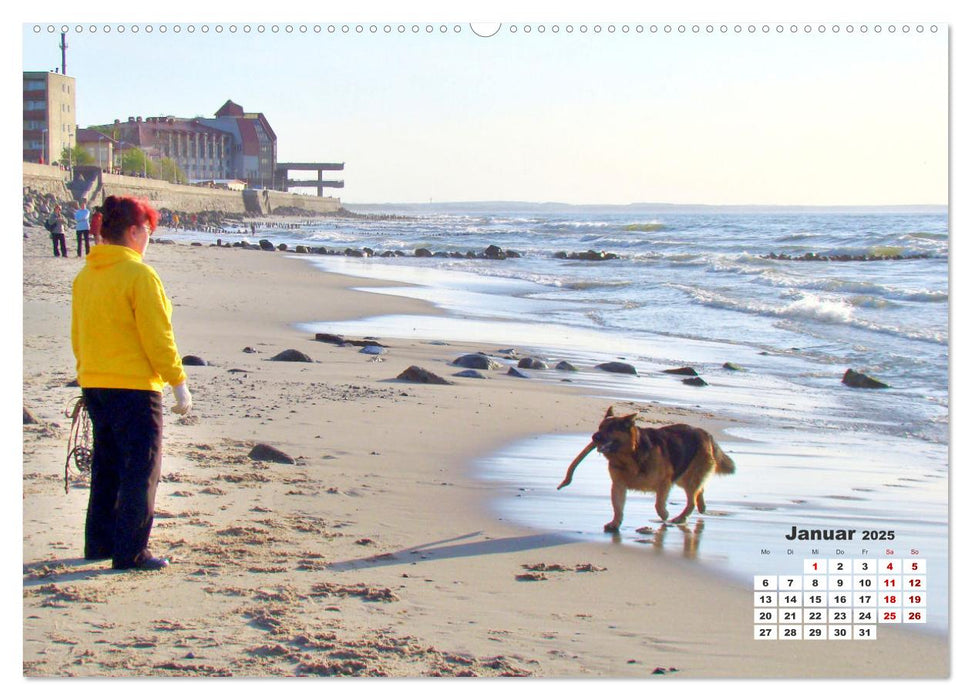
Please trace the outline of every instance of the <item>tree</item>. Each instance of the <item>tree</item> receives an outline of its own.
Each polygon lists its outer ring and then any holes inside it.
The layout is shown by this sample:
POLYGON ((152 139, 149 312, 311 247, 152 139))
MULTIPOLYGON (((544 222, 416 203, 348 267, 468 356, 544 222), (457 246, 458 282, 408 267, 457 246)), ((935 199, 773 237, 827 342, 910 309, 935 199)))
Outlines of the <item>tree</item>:
POLYGON ((124 150, 121 159, 121 167, 123 174, 135 173, 136 174, 144 174, 150 177, 155 177, 157 169, 153 161, 150 160, 144 152, 138 148, 132 147, 124 150))
POLYGON ((156 171, 159 178, 175 184, 186 184, 188 180, 184 172, 172 158, 163 158, 158 161, 156 171))
POLYGON ((60 159, 60 163, 67 167, 81 165, 93 165, 95 161, 92 155, 80 145, 76 145, 72 147, 65 146, 62 150, 60 159))

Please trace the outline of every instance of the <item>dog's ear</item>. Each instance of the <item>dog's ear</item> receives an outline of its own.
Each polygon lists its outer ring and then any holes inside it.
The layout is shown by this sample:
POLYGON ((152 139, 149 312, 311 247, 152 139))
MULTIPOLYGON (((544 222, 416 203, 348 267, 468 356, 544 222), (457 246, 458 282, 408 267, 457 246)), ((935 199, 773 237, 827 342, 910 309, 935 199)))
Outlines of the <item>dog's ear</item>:
POLYGON ((633 428, 638 417, 638 413, 634 413, 623 417, 623 423, 624 427, 629 429, 633 428))
POLYGON ((614 415, 613 410, 613 406, 609 406, 605 414, 604 418, 608 418, 613 416, 614 415))

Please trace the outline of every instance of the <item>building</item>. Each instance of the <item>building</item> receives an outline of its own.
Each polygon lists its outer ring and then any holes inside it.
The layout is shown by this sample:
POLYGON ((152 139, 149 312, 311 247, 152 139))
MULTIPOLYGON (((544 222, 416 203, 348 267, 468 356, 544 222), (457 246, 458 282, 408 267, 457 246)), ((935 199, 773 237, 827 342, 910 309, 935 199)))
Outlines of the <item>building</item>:
POLYGON ((27 162, 48 163, 59 162, 65 148, 72 148, 76 143, 76 97, 75 78, 56 72, 35 72, 23 71, 23 160, 27 162))
POLYGON ((277 158, 277 139, 265 116, 261 113, 246 112, 241 106, 229 100, 215 113, 215 119, 198 119, 200 123, 232 134, 238 147, 235 153, 233 177, 247 181, 251 187, 264 187, 272 189, 280 189, 280 183, 274 181, 277 158))
POLYGON ((227 101, 216 113, 214 118, 180 118, 172 116, 140 118, 131 116, 124 122, 117 120, 112 124, 90 127, 111 139, 116 150, 120 152, 130 148, 140 148, 151 160, 170 159, 176 163, 190 181, 244 180, 250 187, 275 188, 274 177, 276 162, 276 136, 263 113, 248 113, 231 101, 227 101))
POLYGON ((93 159, 93 163, 99 166, 102 170, 107 171, 115 170, 119 167, 118 158, 120 151, 117 144, 114 140, 102 133, 91 129, 78 128, 76 134, 77 144, 83 148, 93 159))

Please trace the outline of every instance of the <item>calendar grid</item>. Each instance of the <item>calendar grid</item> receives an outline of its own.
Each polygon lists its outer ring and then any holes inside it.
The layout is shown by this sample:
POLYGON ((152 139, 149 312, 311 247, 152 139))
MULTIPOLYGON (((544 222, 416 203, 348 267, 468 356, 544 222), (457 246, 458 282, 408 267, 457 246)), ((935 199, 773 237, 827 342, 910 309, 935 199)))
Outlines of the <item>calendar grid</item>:
POLYGON ((926 590, 927 586, 926 560, 913 558, 805 558, 800 572, 754 576, 754 635, 756 640, 876 640, 878 626, 884 624, 924 624, 927 618, 926 590))

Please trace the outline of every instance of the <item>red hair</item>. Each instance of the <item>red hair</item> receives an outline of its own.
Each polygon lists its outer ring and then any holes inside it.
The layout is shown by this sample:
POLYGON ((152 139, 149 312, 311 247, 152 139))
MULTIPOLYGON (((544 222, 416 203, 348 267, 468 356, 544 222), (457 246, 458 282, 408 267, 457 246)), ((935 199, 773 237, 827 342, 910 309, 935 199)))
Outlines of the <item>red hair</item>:
POLYGON ((157 227, 160 214, 145 200, 137 199, 133 197, 123 197, 109 196, 101 207, 96 211, 91 220, 91 230, 93 235, 104 239, 112 243, 120 243, 124 238, 125 232, 132 226, 141 226, 148 224, 153 233, 157 227))

